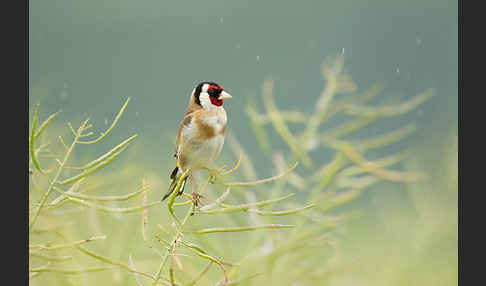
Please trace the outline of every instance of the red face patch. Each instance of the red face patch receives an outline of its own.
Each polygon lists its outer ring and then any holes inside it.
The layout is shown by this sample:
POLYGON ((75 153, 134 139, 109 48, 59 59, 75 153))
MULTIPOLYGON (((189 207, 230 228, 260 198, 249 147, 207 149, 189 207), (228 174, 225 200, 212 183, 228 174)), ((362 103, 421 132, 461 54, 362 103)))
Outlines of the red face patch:
POLYGON ((212 96, 209 96, 210 100, 212 104, 218 106, 222 106, 223 104, 223 100, 219 100, 216 98, 212 96))
POLYGON ((223 89, 221 85, 212 85, 212 84, 208 86, 208 90, 207 91, 210 96, 209 97, 212 104, 218 106, 222 106, 223 102, 223 100, 220 100, 218 99, 219 95, 223 89))

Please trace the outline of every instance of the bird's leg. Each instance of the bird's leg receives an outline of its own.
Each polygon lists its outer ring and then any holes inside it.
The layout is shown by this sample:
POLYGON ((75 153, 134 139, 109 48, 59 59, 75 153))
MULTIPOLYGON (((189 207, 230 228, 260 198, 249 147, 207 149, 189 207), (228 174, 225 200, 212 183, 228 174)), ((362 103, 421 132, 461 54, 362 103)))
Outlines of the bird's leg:
POLYGON ((199 198, 202 197, 200 194, 194 191, 194 184, 193 177, 191 174, 190 181, 191 187, 192 199, 195 206, 198 206, 200 201, 199 198))

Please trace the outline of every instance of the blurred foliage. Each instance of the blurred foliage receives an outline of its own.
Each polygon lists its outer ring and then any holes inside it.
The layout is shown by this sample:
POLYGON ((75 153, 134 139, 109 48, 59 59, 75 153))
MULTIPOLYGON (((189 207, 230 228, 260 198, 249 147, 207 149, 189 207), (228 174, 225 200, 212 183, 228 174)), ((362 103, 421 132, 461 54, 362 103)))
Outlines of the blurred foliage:
POLYGON ((316 99, 312 113, 302 113, 297 104, 293 110, 279 110, 274 97, 274 81, 266 78, 262 88, 263 111, 255 99, 246 106, 249 122, 262 150, 273 159, 274 176, 260 180, 250 155, 253 150, 245 150, 234 134, 229 136, 227 145, 238 159, 233 169, 222 168, 198 184, 202 204, 196 207, 189 196, 170 196, 167 209, 159 200, 168 185, 168 177, 133 160, 116 159, 123 153, 134 156, 128 149, 136 135, 131 136, 94 159, 86 148, 103 142, 116 125, 128 104, 128 99, 107 130, 94 140, 88 118, 75 128, 70 122, 65 129, 55 123, 58 112, 39 123, 39 106, 34 107, 29 142, 30 165, 29 212, 29 272, 31 285, 378 285, 457 285, 457 137, 453 131, 440 147, 445 155, 431 164, 423 164, 423 158, 413 146, 376 157, 376 150, 389 151, 388 147, 404 141, 417 127, 417 123, 407 123, 377 135, 369 136, 366 130, 378 122, 406 114, 435 95, 435 89, 428 89, 402 102, 379 100, 385 87, 377 83, 360 93, 350 74, 343 72, 343 55, 326 58, 322 70, 326 86, 316 99), (384 199, 376 204, 377 214, 371 219, 351 205, 367 191, 381 191, 384 199), (278 134, 287 151, 276 151, 268 129, 278 134), (330 151, 332 159, 322 164, 314 151, 324 149, 330 151), (334 118, 341 122, 336 126, 326 125, 334 118), (391 196, 392 190, 404 196, 391 196))

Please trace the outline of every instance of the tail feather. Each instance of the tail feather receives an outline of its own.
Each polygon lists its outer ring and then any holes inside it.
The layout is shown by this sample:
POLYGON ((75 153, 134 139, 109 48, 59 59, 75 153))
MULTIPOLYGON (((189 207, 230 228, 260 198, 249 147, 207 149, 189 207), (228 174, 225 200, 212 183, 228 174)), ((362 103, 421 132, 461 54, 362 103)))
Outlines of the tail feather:
POLYGON ((170 176, 170 179, 175 179, 178 172, 178 167, 176 166, 172 172, 170 176))
MULTIPOLYGON (((170 176, 170 177, 172 180, 171 184, 170 184, 168 192, 164 195, 161 201, 163 201, 172 194, 172 193, 176 187, 178 182, 180 178, 180 176, 177 176, 178 172, 178 167, 175 167, 170 176)), ((177 195, 181 195, 182 194, 186 183, 187 177, 186 177, 182 183, 182 185, 177 195)))

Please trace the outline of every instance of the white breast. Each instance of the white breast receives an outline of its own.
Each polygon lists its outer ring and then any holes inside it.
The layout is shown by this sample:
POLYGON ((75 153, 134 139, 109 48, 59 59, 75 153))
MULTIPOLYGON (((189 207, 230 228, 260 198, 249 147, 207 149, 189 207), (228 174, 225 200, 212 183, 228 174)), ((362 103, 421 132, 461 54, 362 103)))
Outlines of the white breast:
POLYGON ((204 123, 208 125, 213 127, 215 129, 215 133, 218 134, 220 133, 226 124, 227 122, 226 114, 225 112, 223 113, 219 113, 208 117, 204 119, 204 123))

